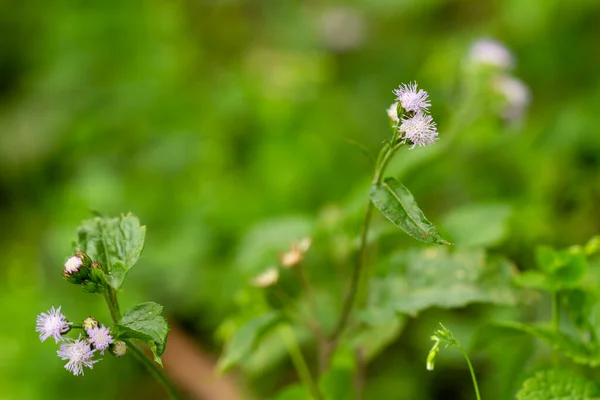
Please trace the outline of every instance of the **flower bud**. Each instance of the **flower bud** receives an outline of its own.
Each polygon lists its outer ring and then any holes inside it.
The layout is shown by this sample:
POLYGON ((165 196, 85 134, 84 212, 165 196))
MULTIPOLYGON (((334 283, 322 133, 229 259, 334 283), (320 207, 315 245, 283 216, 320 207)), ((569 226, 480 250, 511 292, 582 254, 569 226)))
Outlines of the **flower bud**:
POLYGON ((101 263, 94 261, 91 265, 90 275, 89 279, 93 282, 98 285, 99 288, 105 287, 107 282, 105 274, 101 267, 101 263))
POLYGON ((121 357, 127 353, 127 346, 125 342, 121 341, 116 341, 110 345, 110 350, 112 354, 118 357, 121 357))
POLYGON ((276 283, 279 277, 279 270, 275 267, 271 267, 259 275, 255 277, 252 281, 252 285, 258 287, 267 287, 272 285, 276 283))
POLYGON ((98 321, 92 317, 90 316, 83 321, 82 325, 87 334, 88 330, 90 330, 97 327, 98 325, 98 321))
POLYGON ((439 346, 440 342, 436 337, 432 337, 435 341, 434 345, 428 354, 426 364, 426 369, 429 371, 433 371, 435 363, 435 359, 437 355, 439 352, 439 346))
POLYGON ((75 284, 79 284, 88 278, 90 272, 91 260, 85 253, 81 252, 77 252, 74 256, 69 258, 64 264, 63 275, 68 281, 75 284))

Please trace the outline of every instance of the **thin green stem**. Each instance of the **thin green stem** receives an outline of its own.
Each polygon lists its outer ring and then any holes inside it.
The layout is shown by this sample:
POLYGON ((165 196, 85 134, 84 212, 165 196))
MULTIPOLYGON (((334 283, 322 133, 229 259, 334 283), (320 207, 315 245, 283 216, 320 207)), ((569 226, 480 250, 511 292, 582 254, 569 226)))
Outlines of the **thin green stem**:
POLYGON ((477 400, 481 400, 480 394, 473 366, 472 365, 470 359, 467 354, 457 341, 456 345, 463 355, 468 365, 471 375, 477 400))
MULTIPOLYGON (((135 343, 130 340, 125 340, 127 347, 134 355, 159 382, 163 385, 169 396, 173 400, 180 400, 181 398, 173 385, 163 372, 135 343)), ((117 324, 121 317, 120 309, 116 293, 109 285, 104 293, 104 297, 113 323, 117 324)))
MULTIPOLYGON (((341 316, 330 338, 332 353, 335 348, 339 339, 346 327, 358 293, 360 290, 362 298, 366 299, 368 296, 368 273, 365 273, 365 263, 364 261, 367 243, 368 232, 372 215, 373 205, 369 199, 366 209, 361 230, 359 249, 356 256, 355 266, 351 278, 349 290, 344 302, 341 316)), ((378 157, 376 168, 373 179, 373 184, 377 184, 381 182, 385 170, 394 153, 405 143, 401 142, 392 147, 388 144, 384 146, 378 157)))
POLYGON ((153 376, 153 377, 163 385, 169 396, 173 400, 180 400, 181 398, 178 393, 176 389, 170 381, 165 375, 159 367, 151 360, 148 357, 135 343, 130 340, 125 340, 127 347, 131 352, 146 368, 153 376))
POLYGON ((284 326, 280 328, 279 332, 287 347, 289 355, 301 381, 310 391, 315 400, 324 400, 311 374, 297 341, 293 330, 288 326, 284 326))
POLYGON ((558 332, 560 328, 560 321, 559 300, 559 296, 558 292, 553 292, 552 295, 552 320, 553 328, 555 332, 558 332))

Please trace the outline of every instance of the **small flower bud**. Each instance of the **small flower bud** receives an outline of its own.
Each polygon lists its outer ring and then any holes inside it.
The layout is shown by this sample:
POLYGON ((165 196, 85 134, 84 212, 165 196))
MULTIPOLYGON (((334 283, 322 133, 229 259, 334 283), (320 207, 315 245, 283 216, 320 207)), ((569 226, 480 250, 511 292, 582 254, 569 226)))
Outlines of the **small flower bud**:
POLYGON ((429 371, 433 371, 434 369, 435 363, 435 359, 436 357, 439 352, 439 347, 440 341, 436 338, 438 337, 433 337, 431 338, 435 340, 435 343, 433 347, 428 354, 427 359, 426 365, 426 369, 429 371))
POLYGON ((279 270, 275 267, 271 267, 256 277, 252 281, 252 285, 258 287, 267 287, 272 285, 276 283, 279 277, 279 270))
POLYGON ((113 343, 112 343, 110 347, 110 350, 112 354, 118 357, 121 357, 127 353, 127 346, 125 342, 121 341, 117 341, 113 343))
POLYGON ((84 252, 79 252, 75 254, 75 256, 71 257, 65 262, 63 272, 63 276, 70 282, 75 284, 79 284, 89 276, 90 268, 91 264, 91 260, 84 252))
POLYGON ((83 321, 82 325, 87 334, 88 330, 95 328, 98 326, 98 321, 92 317, 90 316, 83 321))
POLYGON ((282 265, 286 268, 290 268, 302 262, 304 255, 309 248, 311 244, 311 238, 303 238, 300 242, 296 242, 292 243, 290 250, 280 255, 280 260, 282 265))

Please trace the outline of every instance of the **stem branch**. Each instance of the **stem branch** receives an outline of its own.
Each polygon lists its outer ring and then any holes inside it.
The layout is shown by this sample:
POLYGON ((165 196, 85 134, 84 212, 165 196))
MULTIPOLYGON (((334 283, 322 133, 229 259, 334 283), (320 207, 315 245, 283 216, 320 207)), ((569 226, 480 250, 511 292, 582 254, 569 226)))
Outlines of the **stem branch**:
POLYGON ((464 350, 460 345, 460 344, 456 343, 456 345, 463 355, 468 365, 471 375, 474 387, 477 400, 481 400, 481 399, 477 382, 475 374, 474 369, 469 358, 467 354, 464 350))
POLYGON ((287 346, 288 352, 301 381, 310 391, 315 400, 323 400, 323 398, 318 387, 313 379, 307 364, 302 353, 292 329, 288 326, 284 326, 280 328, 280 334, 287 346))

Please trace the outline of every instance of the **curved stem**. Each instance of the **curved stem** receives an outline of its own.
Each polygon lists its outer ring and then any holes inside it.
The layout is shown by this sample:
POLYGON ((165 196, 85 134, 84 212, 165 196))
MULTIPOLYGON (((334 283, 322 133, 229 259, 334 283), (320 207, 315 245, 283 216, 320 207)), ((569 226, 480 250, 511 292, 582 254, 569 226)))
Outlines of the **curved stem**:
POLYGON ((469 358, 467 354, 461 346, 457 343, 456 345, 463 355, 468 365, 471 375, 477 400, 481 400, 480 394, 475 374, 473 367, 469 358))
POLYGON ((125 340, 127 347, 133 354, 146 368, 153 376, 156 380, 160 382, 163 386, 172 400, 180 400, 181 398, 173 385, 170 381, 165 375, 159 367, 151 360, 148 357, 133 341, 129 340, 125 340))
MULTIPOLYGON (((127 343, 127 347, 133 354, 159 382, 163 385, 169 396, 173 400, 180 400, 181 398, 173 385, 160 368, 131 340, 123 340, 127 343)), ((105 301, 109 310, 113 323, 117 324, 121 317, 120 309, 115 290, 108 286, 104 294, 105 301)))
POLYGON ((301 381, 310 391, 315 400, 324 400, 317 385, 313 379, 307 364, 298 344, 294 333, 289 326, 282 326, 279 331, 282 338, 286 344, 288 352, 301 381))

